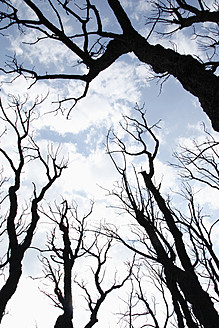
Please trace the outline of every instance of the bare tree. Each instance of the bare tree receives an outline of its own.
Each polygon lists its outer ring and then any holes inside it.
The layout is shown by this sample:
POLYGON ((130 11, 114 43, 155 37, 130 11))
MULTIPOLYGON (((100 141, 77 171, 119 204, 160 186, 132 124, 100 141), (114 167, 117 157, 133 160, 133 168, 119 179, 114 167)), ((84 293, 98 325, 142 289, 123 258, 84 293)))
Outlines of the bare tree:
POLYGON ((98 233, 96 236, 95 242, 91 250, 88 251, 88 255, 95 261, 91 269, 95 286, 96 291, 98 296, 95 297, 93 292, 89 290, 84 280, 81 282, 77 281, 77 283, 81 288, 84 292, 87 303, 90 313, 90 318, 84 328, 90 328, 94 326, 98 321, 98 315, 101 307, 108 297, 114 291, 119 289, 123 287, 125 283, 129 280, 132 273, 133 261, 128 266, 128 271, 125 277, 119 279, 117 276, 119 274, 119 270, 113 273, 113 269, 108 262, 109 254, 111 248, 113 243, 113 237, 107 238, 104 244, 100 239, 100 235, 98 233), (109 286, 107 288, 102 286, 107 285, 109 286), (106 273, 108 271, 108 279, 106 273), (109 278, 110 274, 110 280, 109 278))
MULTIPOLYGON (((107 233, 112 234, 116 239, 121 241, 124 245, 138 254, 145 260, 150 261, 151 265, 159 264, 156 269, 161 280, 167 287, 171 295, 174 311, 174 315, 177 319, 177 327, 187 327, 191 328, 200 327, 217 328, 219 321, 219 317, 213 303, 218 301, 218 261, 211 237, 213 229, 218 221, 213 222, 209 228, 205 227, 204 218, 196 207, 193 193, 187 187, 186 194, 186 204, 190 211, 188 215, 174 208, 169 199, 165 200, 160 191, 160 185, 156 186, 154 180, 156 173, 156 159, 159 147, 159 141, 155 134, 156 124, 151 127, 148 126, 142 109, 136 108, 140 116, 140 119, 125 117, 122 126, 129 138, 129 142, 125 143, 111 131, 108 136, 108 151, 116 167, 122 178, 122 183, 111 193, 119 198, 120 208, 131 216, 137 226, 133 239, 137 242, 131 243, 125 238, 121 237, 117 231, 107 228, 107 233), (145 167, 140 170, 140 179, 133 165, 134 177, 130 178, 130 169, 128 164, 131 157, 135 158, 141 156, 145 167), (208 288, 204 289, 206 281, 208 288), (119 161, 118 154, 122 157, 119 161), (202 286, 203 278, 205 282, 202 286)), ((142 295, 142 285, 139 283, 139 291, 137 295, 142 295)), ((153 318, 153 327, 158 327, 156 322, 153 318)), ((152 319, 154 312, 150 312, 152 319)), ((204 156, 202 151, 199 156, 204 156)), ((136 281, 140 282, 139 276, 136 281)))
POLYGON ((219 176, 218 163, 219 157, 218 152, 219 142, 215 139, 213 135, 208 132, 204 126, 204 135, 205 137, 202 142, 195 140, 192 141, 192 145, 188 146, 181 145, 179 151, 174 153, 174 156, 177 160, 177 162, 171 165, 178 169, 181 178, 185 181, 197 181, 210 187, 215 189, 219 189, 219 176))
MULTIPOLYGON (((8 190, 3 190, 1 205, 4 213, 1 220, 1 234, 6 237, 5 241, 7 244, 5 254, 1 254, 1 261, 0 268, 4 270, 5 278, 5 282, 1 288, 0 293, 0 322, 2 319, 8 302, 15 292, 22 274, 22 262, 25 254, 31 244, 40 216, 38 208, 46 193, 60 176, 67 163, 62 159, 58 164, 58 150, 54 151, 52 147, 44 159, 39 148, 31 135, 30 127, 32 120, 37 118, 36 108, 42 103, 43 99, 36 99, 31 107, 26 98, 23 102, 19 97, 10 96, 9 106, 5 109, 1 101, 0 104, 1 115, 0 117, 5 126, 5 130, 1 135, 1 142, 0 153, 2 158, 6 161, 5 172, 8 172, 7 167, 11 168, 10 169, 11 178, 2 186, 6 188, 9 184, 8 190), (37 161, 44 171, 46 180, 42 186, 38 188, 37 181, 33 182, 33 189, 27 200, 22 193, 22 183, 24 170, 28 168, 28 162, 37 161), (4 149, 4 144, 6 133, 14 137, 12 147, 14 147, 12 152, 8 149, 4 149)), ((6 182, 5 177, 2 182, 6 182)), ((3 252, 5 247, 1 247, 3 252)))
POLYGON ((45 42, 49 39, 62 45, 71 52, 77 64, 81 64, 81 69, 77 66, 71 73, 55 72, 47 73, 43 74, 19 62, 15 56, 1 70, 7 73, 13 72, 33 79, 33 83, 39 80, 58 79, 72 79, 81 81, 85 85, 83 93, 79 96, 59 100, 60 107, 65 100, 73 100, 72 108, 78 100, 86 96, 91 81, 101 72, 112 65, 120 56, 131 52, 142 62, 150 66, 155 75, 162 77, 170 75, 176 78, 184 88, 198 98, 203 109, 208 116, 215 130, 219 132, 219 117, 218 113, 219 93, 219 81, 215 72, 219 64, 215 57, 218 45, 218 4, 217 0, 211 5, 202 0, 194 1, 191 5, 188 1, 176 0, 151 0, 150 5, 151 11, 146 12, 146 25, 151 24, 150 31, 146 37, 142 36, 134 27, 119 0, 105 0, 106 7, 114 22, 110 31, 104 29, 103 19, 97 6, 90 0, 82 2, 56 0, 43 2, 28 0, 23 0, 19 7, 14 1, 1 0, 2 8, 0 15, 1 24, 0 29, 3 34, 5 30, 13 32, 16 25, 21 32, 34 31, 36 35, 30 43, 33 47, 39 42, 45 42), (185 29, 207 48, 207 54, 198 59, 195 55, 185 55, 175 50, 163 46, 159 40, 155 45, 149 42, 152 33, 158 32, 162 36, 171 35, 180 29, 185 29), (67 23, 74 27, 74 34, 67 32, 67 23), (208 49, 213 49, 213 54, 209 55, 208 49))
MULTIPOLYGON (((153 265, 153 263, 141 257, 136 262, 132 270, 131 283, 131 287, 127 294, 127 299, 123 300, 126 306, 125 312, 120 313, 120 320, 121 324, 127 323, 127 327, 152 327, 156 328, 174 326, 174 320, 172 320, 173 312, 171 305, 170 298, 168 298, 168 290, 165 285, 165 281, 162 277, 162 269, 159 264, 153 265), (153 292, 149 291, 153 286, 153 292)), ((121 240, 122 244, 123 240, 121 240)))
POLYGON ((92 212, 93 206, 93 202, 87 215, 84 215, 81 220, 78 216, 78 212, 77 205, 73 203, 70 206, 65 199, 60 206, 56 205, 54 210, 49 204, 49 210, 43 210, 43 214, 51 221, 55 224, 50 236, 47 241, 47 248, 44 250, 40 249, 41 255, 42 255, 41 259, 44 269, 43 269, 45 277, 51 281, 54 286, 54 293, 44 292, 53 302, 55 306, 63 310, 63 314, 58 317, 54 327, 73 327, 72 323, 73 317, 73 305, 72 288, 73 272, 75 261, 86 254, 86 252, 83 248, 86 229, 86 220, 92 212), (60 233, 62 234, 61 238, 62 242, 59 242, 59 238, 60 233))
POLYGON ((79 288, 82 292, 87 304, 87 309, 90 313, 90 317, 88 321, 84 326, 86 328, 92 328, 98 321, 98 313, 107 296, 115 290, 120 289, 130 277, 132 270, 133 262, 129 267, 127 275, 119 283, 115 273, 113 283, 105 291, 103 287, 107 282, 106 271, 110 271, 110 279, 112 279, 113 268, 109 268, 107 264, 110 250, 113 242, 112 238, 106 238, 103 241, 103 236, 99 232, 88 229, 86 221, 91 214, 93 209, 93 202, 88 213, 80 218, 78 212, 78 206, 73 202, 70 206, 65 199, 60 206, 55 205, 55 210, 50 206, 48 211, 43 211, 46 216, 56 224, 48 240, 46 249, 40 249, 42 256, 41 260, 43 264, 44 279, 52 281, 53 292, 43 291, 53 302, 55 306, 63 310, 63 314, 58 317, 54 327, 59 328, 66 327, 73 328, 74 315, 77 310, 77 306, 73 311, 73 301, 77 303, 80 296, 74 289, 79 288), (85 265, 86 262, 91 263, 89 276, 86 274, 85 265), (75 268, 75 264, 81 259, 81 264, 75 268), (94 287, 89 290, 91 281, 93 282, 94 287), (78 267, 85 268, 78 271, 78 267), (61 232, 61 243, 59 238, 61 232), (96 292, 98 296, 95 297, 96 292))

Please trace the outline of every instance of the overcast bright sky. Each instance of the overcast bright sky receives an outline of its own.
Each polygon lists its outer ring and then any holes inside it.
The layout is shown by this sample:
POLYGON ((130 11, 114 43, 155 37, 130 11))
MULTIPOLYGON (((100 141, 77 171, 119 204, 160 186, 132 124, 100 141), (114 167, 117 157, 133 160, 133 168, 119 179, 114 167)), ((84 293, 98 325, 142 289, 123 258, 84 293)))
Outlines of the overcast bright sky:
MULTIPOLYGON (((137 102, 141 107, 144 103, 150 125, 161 119, 161 129, 157 131, 160 142, 160 151, 156 162, 157 172, 157 180, 162 179, 162 191, 165 196, 171 189, 176 191, 179 187, 179 181, 175 171, 167 164, 173 160, 171 156, 177 145, 186 143, 195 137, 201 138, 202 132, 202 121, 206 124, 208 131, 216 135, 212 130, 209 120, 201 108, 197 99, 184 90, 180 84, 171 77, 161 86, 158 80, 149 80, 151 73, 147 66, 139 62, 131 53, 122 57, 109 68, 100 74, 91 84, 87 97, 79 102, 72 111, 69 120, 59 112, 55 115, 45 113, 56 108, 57 104, 50 104, 57 99, 57 95, 64 96, 74 96, 80 89, 80 84, 74 81, 50 82, 39 81, 29 89, 29 82, 22 77, 17 78, 13 83, 1 83, 1 94, 3 105, 7 105, 7 94, 23 95, 27 93, 33 101, 37 95, 45 95, 49 92, 48 96, 40 108, 40 117, 32 123, 32 127, 36 141, 42 150, 46 150, 48 142, 57 146, 61 143, 61 152, 69 158, 69 166, 62 176, 48 192, 46 197, 47 201, 61 200, 60 194, 68 199, 75 199, 79 204, 81 213, 88 212, 90 200, 95 200, 93 219, 96 223, 102 219, 119 221, 117 215, 106 206, 111 204, 111 200, 100 186, 111 190, 118 176, 112 162, 106 152, 105 144, 108 130, 112 127, 117 134, 122 133, 118 123, 122 118, 122 114, 135 115, 133 108, 137 102)), ((8 313, 2 321, 2 328, 20 327, 25 328, 52 328, 59 313, 43 295, 38 291, 38 282, 26 277, 30 275, 40 275, 39 265, 36 254, 31 253, 26 255, 23 268, 24 273, 16 293, 8 305, 8 313)), ((38 47, 22 44, 22 41, 31 40, 33 32, 18 37, 19 33, 11 29, 12 33, 8 33, 7 37, 0 36, 0 58, 1 64, 7 59, 5 55, 11 55, 15 50, 19 60, 26 62, 31 66, 46 68, 53 70, 57 67, 64 72, 70 71, 74 61, 73 55, 59 46, 54 47, 51 41, 39 43, 38 47)), ((146 36, 149 31, 145 26, 145 17, 148 6, 144 0, 122 0, 123 4, 135 27, 146 36)), ((171 45, 168 39, 162 40, 162 44, 169 48, 175 42, 178 51, 185 54, 189 53, 199 55, 200 51, 196 43, 189 39, 184 31, 180 31, 173 37, 171 45)), ((23 180, 23 193, 31 195, 32 179, 36 179, 40 183, 42 174, 36 165, 32 164, 24 170, 23 180)), ((211 193, 201 190, 199 194, 199 200, 216 214, 219 208, 217 197, 211 193)), ((103 0, 93 1, 100 4, 106 26, 112 26, 112 22, 109 9, 103 0)), ((14 137, 9 132, 3 148, 13 149, 14 137)), ((34 245, 41 240, 41 227, 35 238, 34 245)), ((0 73, 1 81, 7 81, 11 78, 0 73)), ((83 320, 77 319, 79 323, 78 327, 83 327, 83 320)), ((150 38, 151 43, 156 42, 156 35, 150 38)), ((0 131, 4 130, 4 123, 0 121, 0 131)), ((110 326, 105 317, 105 327, 110 326)), ((94 327, 104 327, 101 322, 94 327)), ((111 311, 118 311, 115 307, 111 311)))

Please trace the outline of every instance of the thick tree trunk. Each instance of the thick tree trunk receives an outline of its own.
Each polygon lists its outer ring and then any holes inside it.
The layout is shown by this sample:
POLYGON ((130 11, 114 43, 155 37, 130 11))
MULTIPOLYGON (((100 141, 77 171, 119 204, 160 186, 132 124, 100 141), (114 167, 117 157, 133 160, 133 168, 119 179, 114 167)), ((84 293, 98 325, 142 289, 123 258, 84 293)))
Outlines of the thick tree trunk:
POLYGON ((183 88, 198 98, 203 109, 211 121, 213 128, 219 132, 219 78, 210 71, 206 69, 204 65, 199 62, 190 55, 182 55, 170 49, 166 49, 159 45, 151 45, 141 36, 136 32, 135 37, 130 41, 134 44, 131 45, 133 51, 140 61, 150 65, 155 73, 168 73, 176 78, 182 84, 183 88))
POLYGON ((22 266, 21 261, 20 261, 16 259, 10 261, 10 269, 9 276, 5 284, 0 291, 0 323, 2 319, 3 318, 8 301, 9 301, 15 292, 17 288, 22 272, 22 266))
MULTIPOLYGON (((183 88, 198 98, 203 109, 210 119, 214 129, 219 132, 219 78, 212 71, 206 70, 204 65, 190 55, 182 55, 170 49, 167 49, 160 45, 152 45, 134 29, 129 18, 118 0, 107 0, 116 17, 123 31, 123 37, 121 38, 120 47, 117 43, 117 49, 115 52, 119 53, 118 48, 123 49, 125 44, 127 48, 123 53, 131 51, 138 57, 140 61, 145 63, 151 66, 155 73, 168 73, 176 78, 182 84, 183 88)), ((112 42, 118 42, 115 38, 112 42)))
POLYGON ((73 328, 72 320, 72 316, 65 313, 63 314, 58 317, 56 322, 54 328, 73 328))
POLYGON ((204 291, 201 286, 196 275, 193 273, 181 271, 181 273, 177 274, 177 279, 180 287, 186 299, 192 306, 193 311, 195 315, 198 319, 201 324, 206 328, 219 328, 219 317, 207 292, 204 291))
POLYGON ((178 284, 181 290, 185 297, 186 301, 192 305, 192 309, 196 317, 202 325, 206 328, 219 328, 219 316, 210 297, 207 292, 204 291, 200 283, 192 265, 186 251, 181 232, 177 227, 174 221, 174 219, 170 210, 166 205, 165 201, 160 193, 156 188, 153 183, 151 179, 152 177, 143 170, 142 174, 145 184, 148 189, 153 195, 160 210, 163 214, 166 222, 175 242, 175 245, 178 256, 184 270, 179 268, 173 263, 172 264, 168 258, 166 261, 162 252, 161 257, 159 253, 159 248, 155 248, 157 252, 158 257, 163 258, 162 264, 163 264, 167 278, 172 277, 178 284))
POLYGON ((136 211, 136 219, 140 225, 144 228, 148 235, 152 245, 157 255, 157 261, 163 265, 166 281, 167 286, 170 292, 172 297, 172 301, 177 318, 178 324, 178 328, 184 328, 184 318, 185 318, 188 328, 197 328, 197 326, 193 320, 188 308, 187 302, 183 298, 179 291, 177 281, 177 275, 172 273, 175 272, 174 267, 175 269, 174 259, 169 258, 158 236, 155 228, 151 221, 147 221, 142 211, 136 211))
POLYGON ((154 72, 158 74, 162 74, 167 73, 175 77, 181 84, 183 88, 199 99, 200 104, 204 111, 208 116, 215 131, 219 131, 219 78, 211 70, 207 70, 204 65, 190 55, 183 55, 178 53, 171 49, 167 49, 160 45, 152 45, 148 43, 146 39, 133 29, 125 33, 120 40, 115 39, 110 41, 104 54, 93 63, 88 74, 84 80, 87 81, 92 81, 97 75, 108 67, 120 57, 120 56, 129 52, 133 52, 141 62, 150 65, 154 72))

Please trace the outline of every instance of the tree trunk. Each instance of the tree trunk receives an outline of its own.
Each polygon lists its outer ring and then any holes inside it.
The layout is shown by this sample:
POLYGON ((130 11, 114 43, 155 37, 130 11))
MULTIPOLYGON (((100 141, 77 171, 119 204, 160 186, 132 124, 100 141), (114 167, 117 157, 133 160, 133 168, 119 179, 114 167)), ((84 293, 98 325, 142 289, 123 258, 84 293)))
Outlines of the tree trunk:
POLYGON ((204 65, 190 55, 182 55, 170 49, 166 49, 160 45, 151 45, 140 35, 136 31, 134 39, 129 38, 131 44, 132 50, 141 62, 151 65, 155 73, 168 73, 175 77, 182 84, 183 88, 199 99, 201 106, 211 121, 213 128, 219 132, 219 78, 210 71, 206 69, 204 65))
POLYGON ((206 328, 219 328, 219 317, 209 296, 208 293, 203 290, 197 277, 194 273, 187 272, 179 270, 182 272, 177 275, 177 279, 180 287, 186 299, 192 306, 193 311, 195 315, 198 319, 201 324, 206 328))
POLYGON ((0 291, 0 323, 2 319, 3 318, 8 301, 9 301, 15 292, 17 288, 22 272, 22 267, 21 260, 19 260, 15 258, 15 261, 14 259, 10 261, 10 269, 9 276, 5 284, 0 291))
POLYGON ((73 328, 72 319, 71 315, 69 315, 65 313, 63 314, 58 317, 56 322, 54 328, 73 328))
MULTIPOLYGON (((196 317, 202 325, 206 328, 219 328, 219 317, 217 312, 214 307, 214 305, 208 293, 204 291, 200 283, 189 258, 186 251, 185 245, 183 241, 182 234, 176 225, 174 219, 170 210, 166 205, 165 201, 159 191, 154 185, 151 179, 151 176, 144 171, 141 172, 144 179, 145 184, 147 188, 152 194, 161 212, 163 213, 165 220, 174 239, 177 253, 182 265, 184 270, 179 268, 173 263, 169 263, 169 259, 162 262, 162 263, 166 270, 165 271, 167 278, 172 276, 173 279, 178 283, 180 288, 184 295, 186 300, 192 305, 192 309, 196 317)), ((155 248, 158 254, 161 251, 157 248, 155 248)), ((161 254, 161 258, 165 259, 163 254, 161 254)))

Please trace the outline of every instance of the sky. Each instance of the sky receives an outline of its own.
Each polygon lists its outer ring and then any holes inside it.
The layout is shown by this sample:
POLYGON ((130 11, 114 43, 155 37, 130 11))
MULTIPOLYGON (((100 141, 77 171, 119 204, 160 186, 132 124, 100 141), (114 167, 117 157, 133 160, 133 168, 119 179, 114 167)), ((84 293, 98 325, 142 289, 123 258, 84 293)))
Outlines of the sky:
MULTIPOLYGON (((156 163, 156 181, 162 181, 161 192, 165 195, 172 191, 180 190, 180 182, 176 171, 167 164, 174 160, 172 154, 179 144, 188 144, 194 138, 202 138, 202 121, 208 129, 217 139, 217 134, 212 130, 210 122, 202 110, 197 99, 183 89, 179 83, 172 76, 162 85, 158 79, 151 79, 151 71, 131 54, 123 56, 101 74, 92 82, 87 96, 71 111, 70 118, 66 119, 66 112, 53 112, 57 108, 56 97, 74 96, 81 91, 81 84, 76 81, 39 81, 29 89, 30 81, 21 76, 10 83, 6 83, 12 78, 0 72, 2 103, 7 106, 8 94, 24 96, 28 94, 30 104, 39 95, 47 98, 38 109, 39 118, 31 123, 32 134, 44 155, 49 145, 60 146, 60 158, 63 156, 68 159, 68 167, 63 173, 61 177, 48 192, 44 202, 59 202, 64 198, 77 201, 81 215, 89 210, 90 200, 95 202, 94 209, 91 218, 92 226, 103 220, 114 223, 119 221, 122 226, 125 222, 111 207, 114 199, 108 196, 106 190, 112 190, 119 177, 113 164, 106 152, 106 136, 109 129, 113 129, 118 136, 124 136, 119 123, 124 115, 136 115, 133 109, 137 103, 145 108, 149 125, 161 120, 157 135, 160 141, 160 148, 156 163)), ((24 328, 43 327, 51 328, 60 313, 38 289, 39 280, 33 280, 29 276, 41 276, 37 252, 32 250, 24 257, 23 274, 17 290, 7 308, 8 312, 3 319, 1 328, 10 328, 15 326, 24 328)), ((23 43, 33 39, 35 32, 20 34, 15 28, 11 28, 5 37, 1 35, 0 62, 2 66, 8 56, 16 53, 18 59, 31 67, 36 67, 41 72, 49 71, 70 72, 75 62, 75 57, 60 45, 54 46, 51 41, 43 41, 34 46, 23 43)), ((122 0, 122 4, 129 15, 135 28, 146 37, 150 29, 145 25, 145 17, 151 5, 142 0, 122 0)), ((190 32, 179 31, 171 38, 158 41, 168 48, 175 44, 179 53, 205 56, 195 40, 191 38, 190 32)), ((22 179, 22 190, 19 196, 24 202, 24 194, 30 196, 32 192, 32 181, 35 181, 38 189, 44 181, 43 174, 37 163, 33 162, 26 166, 22 179)), ((216 193, 209 192, 206 187, 201 187, 197 184, 194 188, 199 191, 198 200, 213 216, 217 216, 219 210, 216 193)), ((119 322, 111 316, 106 320, 106 312, 118 313, 117 305, 111 297, 99 314, 106 327, 114 327, 119 322)), ((111 13, 105 1, 97 0, 93 2, 98 5, 106 28, 118 30, 111 13)), ((9 129, 3 144, 16 161, 14 134, 9 129)), ((38 228, 32 245, 43 245, 45 238, 45 230, 49 226, 43 223, 38 228)), ((111 266, 114 270, 119 267, 121 272, 125 272, 121 259, 130 259, 130 255, 120 248, 120 255, 111 266)), ((86 311, 83 311, 83 298, 79 298, 81 311, 76 316, 77 327, 83 327, 86 311)), ((2 163, 5 168, 5 174, 12 175, 3 158, 2 163)), ((149 42, 156 43, 159 37, 153 33, 149 42)), ((66 27, 71 31, 76 26, 71 26, 66 18, 66 27)), ((88 271, 89 264, 83 262, 84 272, 88 271)), ((139 169, 145 164, 140 161, 135 164, 139 169)), ((4 130, 5 123, 0 121, 0 131, 4 130)), ((101 320, 94 327, 101 328, 103 324, 101 320)), ((22 9, 22 0, 15 1, 22 9)), ((111 257, 118 252, 116 245, 111 257)))

